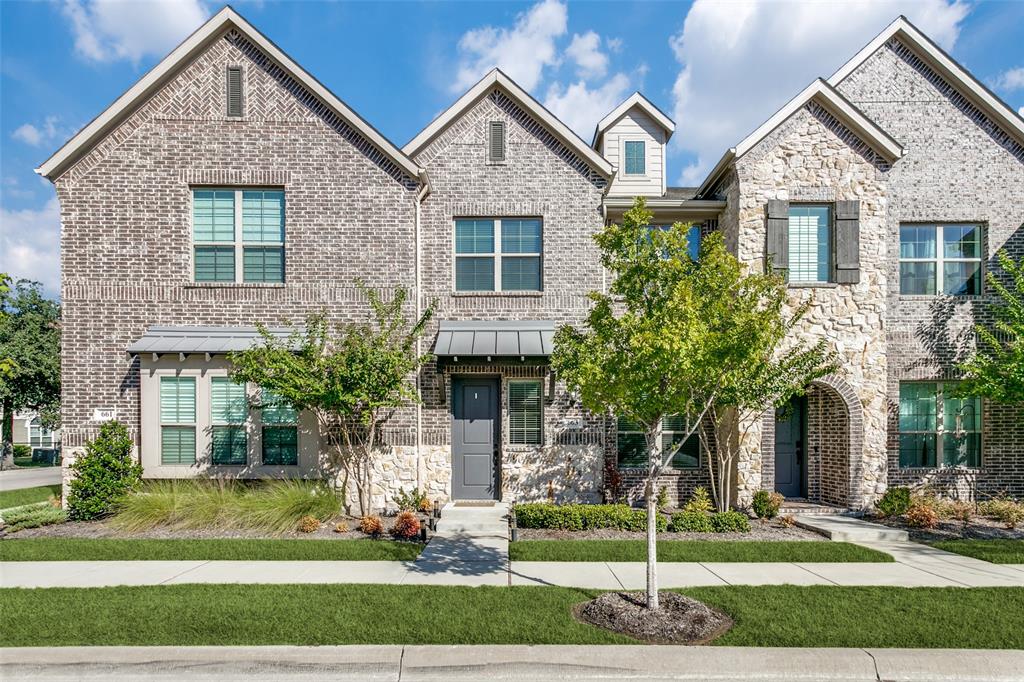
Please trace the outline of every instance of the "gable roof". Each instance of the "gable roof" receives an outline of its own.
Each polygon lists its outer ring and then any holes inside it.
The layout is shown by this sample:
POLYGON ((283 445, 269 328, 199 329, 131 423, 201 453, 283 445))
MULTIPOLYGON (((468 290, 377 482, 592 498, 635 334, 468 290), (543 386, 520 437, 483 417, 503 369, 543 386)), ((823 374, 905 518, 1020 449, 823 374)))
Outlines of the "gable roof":
POLYGON ((409 176, 425 182, 425 172, 378 131, 256 29, 230 6, 226 6, 187 38, 129 89, 82 129, 39 167, 36 172, 52 181, 128 116, 143 102, 175 75, 183 65, 231 28, 236 29, 261 49, 275 62, 317 97, 409 176))
POLYGON ((401 150, 411 158, 423 149, 449 126, 455 120, 485 96, 495 87, 499 87, 527 112, 545 125, 552 134, 607 179, 611 178, 614 172, 610 163, 583 141, 580 137, 510 78, 499 69, 494 68, 404 146, 401 150))
POLYGON ((675 130, 675 122, 638 91, 637 91, 617 106, 597 124, 592 141, 591 146, 596 149, 601 138, 606 130, 629 110, 635 107, 640 109, 645 113, 666 131, 666 143, 675 130))
POLYGON ((819 77, 787 103, 770 118, 735 146, 727 151, 698 189, 697 196, 701 197, 715 184, 733 160, 744 155, 792 115, 812 100, 821 105, 888 161, 893 162, 905 153, 901 145, 851 103, 832 86, 819 77))
POLYGON ((828 80, 829 85, 837 86, 881 47, 894 37, 909 47, 940 75, 965 96, 1008 133, 1024 145, 1024 120, 1012 109, 910 22, 905 16, 901 15, 888 26, 852 58, 837 70, 828 80))

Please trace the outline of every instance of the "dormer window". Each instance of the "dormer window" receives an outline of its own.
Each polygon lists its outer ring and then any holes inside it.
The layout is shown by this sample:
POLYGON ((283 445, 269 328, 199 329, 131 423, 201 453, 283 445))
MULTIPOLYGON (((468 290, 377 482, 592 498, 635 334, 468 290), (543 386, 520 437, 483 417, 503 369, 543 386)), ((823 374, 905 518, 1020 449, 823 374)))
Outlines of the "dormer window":
POLYGON ((626 141, 624 144, 624 171, 626 175, 644 175, 646 172, 646 153, 644 141, 626 141))
POLYGON ((490 121, 488 124, 488 136, 487 140, 488 150, 488 161, 491 163, 504 163, 506 159, 506 130, 504 121, 490 121))

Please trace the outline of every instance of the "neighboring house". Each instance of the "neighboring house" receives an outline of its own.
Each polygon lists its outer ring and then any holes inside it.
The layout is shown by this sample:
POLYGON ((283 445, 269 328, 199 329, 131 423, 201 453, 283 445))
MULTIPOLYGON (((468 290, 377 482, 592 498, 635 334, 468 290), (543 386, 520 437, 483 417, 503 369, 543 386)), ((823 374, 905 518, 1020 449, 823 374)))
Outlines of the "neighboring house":
POLYGON ((50 430, 44 426, 38 412, 26 411, 19 413, 15 413, 13 420, 13 444, 26 446, 31 449, 35 458, 42 457, 60 450, 60 429, 50 430))
MULTIPOLYGON (((342 323, 368 311, 355 278, 386 294, 401 285, 414 291, 410 318, 435 299, 439 307, 425 342, 436 358, 417 376, 424 404, 400 409, 384 433, 392 451, 377 467, 374 506, 386 506, 400 488, 420 487, 432 498, 600 500, 606 463, 619 466, 635 499, 644 459, 642 436, 630 423, 584 412, 548 366, 554 329, 585 319, 589 292, 608 286, 592 236, 644 195, 659 224, 688 221, 694 250, 702 234, 719 229, 740 259, 759 269, 768 255, 788 276, 794 304, 811 301, 799 334, 829 339, 843 365, 787 410, 758 419, 737 471, 739 505, 760 488, 847 508, 868 506, 892 481, 1024 494, 1024 413, 982 401, 956 401, 945 390, 986 294, 981 275, 1002 246, 1019 258, 1024 251, 1024 122, 901 17, 829 81, 815 81, 762 127, 727 152, 700 188, 667 187, 666 150, 675 124, 638 92, 602 120, 589 146, 503 73, 493 70, 400 150, 228 7, 203 26, 38 169, 56 185, 62 209, 63 414, 66 465, 111 415, 128 424, 148 477, 319 476, 322 453, 315 420, 281 406, 249 410, 243 399, 257 390, 231 384, 224 353, 253 343, 257 323, 283 334, 314 310, 342 323)), ((708 480, 695 440, 685 444, 663 482, 675 500, 708 480)))

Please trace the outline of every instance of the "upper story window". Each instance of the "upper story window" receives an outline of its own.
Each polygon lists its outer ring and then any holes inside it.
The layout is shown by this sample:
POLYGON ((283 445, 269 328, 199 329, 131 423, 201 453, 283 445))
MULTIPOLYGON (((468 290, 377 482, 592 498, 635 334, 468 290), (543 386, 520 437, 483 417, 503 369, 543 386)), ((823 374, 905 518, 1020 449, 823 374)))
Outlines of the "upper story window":
POLYGON ((899 262, 900 272, 900 293, 906 295, 977 295, 981 293, 982 271, 981 262, 982 246, 980 225, 972 224, 930 225, 901 225, 899 262))
POLYGON ((538 219, 507 218, 499 219, 456 219, 455 224, 455 291, 540 291, 542 287, 541 265, 542 251, 542 222, 538 219))
POLYGON ((644 175, 646 172, 646 154, 645 150, 646 146, 644 141, 624 141, 624 173, 627 175, 644 175))
MULTIPOLYGON (((620 469, 647 468, 647 454, 646 437, 641 425, 621 416, 617 419, 617 462, 620 469)), ((700 450, 699 436, 696 432, 683 442, 670 464, 674 469, 690 469, 698 467, 700 450)), ((670 416, 663 419, 662 450, 676 446, 683 438, 686 432, 685 419, 680 416, 670 416)))
POLYGON ((238 189, 198 189, 193 190, 194 279, 198 282, 283 282, 285 273, 284 238, 285 232, 284 190, 238 189))
POLYGON ((788 239, 788 270, 790 283, 821 283, 830 281, 832 247, 831 242, 831 206, 826 204, 815 205, 809 204, 791 204, 789 208, 788 239))
POLYGON ((899 403, 899 464, 901 468, 955 466, 979 467, 981 463, 982 404, 980 398, 957 398, 947 394, 951 384, 934 382, 905 382, 900 384, 899 403))

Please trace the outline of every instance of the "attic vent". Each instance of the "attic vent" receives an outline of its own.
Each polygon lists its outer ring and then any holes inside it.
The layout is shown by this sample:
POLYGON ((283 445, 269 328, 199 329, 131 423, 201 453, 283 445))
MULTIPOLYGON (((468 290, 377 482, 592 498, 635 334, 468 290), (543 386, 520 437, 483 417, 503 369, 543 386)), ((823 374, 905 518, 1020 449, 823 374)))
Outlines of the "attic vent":
POLYGON ((242 72, 240 67, 228 67, 227 72, 227 116, 238 117, 242 116, 242 72))
POLYGON ((488 128, 488 161, 494 163, 500 163, 505 161, 506 155, 505 121, 490 121, 488 128))

